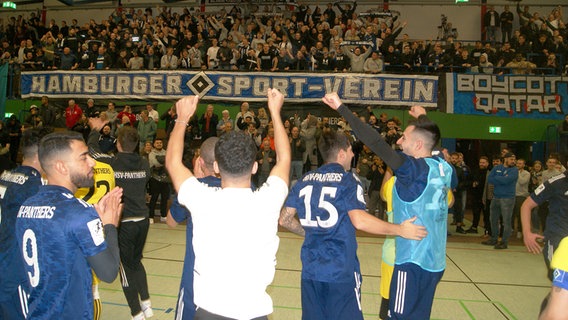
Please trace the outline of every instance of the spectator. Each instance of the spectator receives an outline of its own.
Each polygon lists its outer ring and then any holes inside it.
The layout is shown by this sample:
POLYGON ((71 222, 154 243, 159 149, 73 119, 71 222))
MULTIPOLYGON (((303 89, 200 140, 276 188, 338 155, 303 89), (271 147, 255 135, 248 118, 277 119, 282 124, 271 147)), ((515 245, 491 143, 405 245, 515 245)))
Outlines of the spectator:
POLYGON ((160 64, 160 57, 159 57, 155 54, 155 50, 153 47, 149 47, 147 51, 147 53, 144 58, 144 65, 145 69, 150 70, 156 70, 159 68, 160 64))
POLYGON ((178 57, 174 55, 174 48, 172 47, 168 47, 166 53, 166 54, 161 57, 161 69, 173 70, 178 68, 178 57))
POLYGON ((318 128, 317 129, 318 122, 317 118, 313 115, 308 114, 308 115, 301 123, 300 136, 304 139, 306 146, 306 150, 304 153, 303 161, 306 171, 314 170, 318 167, 317 152, 317 136, 316 136, 318 128))
POLYGON ((65 111, 66 126, 68 129, 72 129, 80 118, 83 113, 82 109, 74 102, 76 101, 72 99, 68 101, 68 106, 65 111))
POLYGON ((516 164, 519 173, 515 191, 515 202, 512 221, 512 232, 516 233, 517 239, 520 239, 522 235, 522 218, 520 214, 521 207, 523 203, 529 195, 529 187, 531 175, 525 168, 525 159, 518 158, 516 164))
POLYGON ((518 53, 517 53, 514 60, 507 64, 506 67, 511 69, 511 73, 514 74, 530 74, 534 68, 536 68, 535 64, 525 60, 525 59, 522 54, 518 53))
POLYGON ((488 6, 488 10, 485 14, 483 20, 483 24, 485 31, 485 40, 490 41, 493 46, 496 41, 496 33, 500 26, 500 17, 498 13, 494 9, 493 5, 488 6))
POLYGON ((518 40, 513 47, 514 50, 516 54, 520 54, 524 57, 528 56, 526 55, 532 52, 532 49, 530 43, 525 39, 527 39, 525 35, 521 34, 520 34, 518 38, 518 40))
POLYGON ((159 113, 155 110, 153 105, 149 103, 146 105, 146 109, 148 112, 149 117, 157 124, 159 120, 159 113))
POLYGON ((170 189, 170 181, 165 166, 165 161, 166 151, 163 147, 163 140, 158 138, 154 141, 152 150, 148 156, 150 167, 152 174, 149 183, 149 192, 151 196, 149 204, 149 216, 152 221, 155 215, 155 207, 159 196, 160 198, 160 222, 166 222, 167 211, 170 189))
POLYGON ((477 72, 481 73, 492 74, 493 72, 493 65, 492 63, 488 61, 486 52, 480 55, 479 62, 477 65, 472 67, 471 70, 473 72, 477 72))
POLYGON ((428 55, 428 66, 432 67, 434 72, 435 71, 440 71, 444 69, 444 67, 453 65, 452 64, 451 58, 449 55, 445 54, 442 47, 440 43, 436 43, 434 47, 434 51, 428 55))
POLYGON ((127 69, 128 67, 128 62, 130 58, 127 53, 126 49, 122 49, 119 51, 119 55, 114 63, 114 68, 117 69, 127 69))
POLYGON ((234 124, 233 119, 230 118, 230 114, 228 110, 223 110, 222 112, 222 116, 217 125, 217 136, 219 136, 223 133, 234 129, 234 124))
POLYGON ((209 104, 206 109, 206 111, 201 117, 199 121, 199 125, 201 126, 201 138, 204 140, 210 137, 217 136, 217 126, 219 122, 218 115, 214 113, 214 109, 213 105, 209 104))
POLYGON ((178 67, 181 69, 190 69, 191 67, 191 60, 190 58, 188 49, 183 49, 180 57, 178 67))
POLYGON ((112 102, 109 102, 107 106, 107 110, 105 112, 108 120, 114 132, 114 130, 118 113, 116 110, 115 103, 111 101, 112 102))
POLYGON ((545 69, 541 71, 544 74, 554 74, 559 75, 560 73, 561 67, 556 58, 556 54, 550 53, 552 54, 548 54, 543 65, 541 65, 538 67, 545 69))
POLYGON ((472 60, 470 56, 469 57, 469 53, 466 49, 462 49, 460 55, 454 59, 454 65, 458 67, 454 69, 457 72, 468 72, 472 66, 472 60))
POLYGON ((112 61, 111 57, 107 54, 106 49, 102 46, 98 48, 98 53, 95 57, 94 61, 92 61, 92 66, 88 69, 93 70, 93 69, 100 70, 106 70, 110 69, 112 65, 112 61))
POLYGON ((298 51, 295 58, 292 63, 290 70, 302 71, 306 71, 310 69, 309 63, 307 58, 302 51, 298 51))
POLYGON ((90 130, 90 128, 88 122, 88 118, 85 113, 82 113, 80 118, 75 124, 71 130, 80 133, 85 141, 87 141, 90 130))
POLYGON ((394 119, 389 119, 384 127, 381 128, 381 134, 383 137, 386 143, 390 145, 393 149, 398 149, 397 143, 401 136, 402 136, 402 132, 400 128, 396 125, 396 123, 394 119))
POLYGON ((57 111, 56 108, 49 103, 49 98, 46 96, 42 96, 41 100, 41 104, 39 108, 39 116, 42 120, 43 124, 43 126, 48 127, 53 127, 55 124, 56 119, 57 115, 57 111))
POLYGON ((71 51, 69 47, 64 47, 63 52, 60 56, 60 60, 59 69, 64 70, 74 70, 78 68, 79 66, 78 60, 76 56, 71 51))
POLYGON ((99 139, 99 146, 102 152, 108 154, 112 154, 116 153, 116 139, 112 134, 112 129, 111 125, 107 123, 108 124, 105 124, 101 130, 101 135, 99 139))
POLYGON ((125 105, 122 111, 118 113, 117 118, 118 121, 123 121, 123 118, 126 116, 128 118, 130 127, 131 126, 134 127, 136 122, 136 117, 134 113, 132 113, 132 107, 129 105, 125 105))
POLYGON ((361 49, 360 47, 356 47, 353 51, 354 52, 349 51, 347 46, 342 46, 343 53, 349 57, 351 64, 351 71, 354 72, 364 72, 364 67, 365 61, 369 56, 372 52, 369 47, 365 46, 365 52, 361 54, 361 49))
POLYGON ((3 137, 0 135, 2 147, 9 145, 10 160, 14 165, 17 161, 19 148, 20 144, 20 140, 22 135, 22 126, 16 115, 12 114, 8 120, 6 126, 6 130, 8 135, 8 139, 6 142, 6 136, 3 137))
POLYGON ((231 49, 228 45, 227 39, 223 39, 221 42, 221 46, 219 48, 217 52, 217 59, 219 62, 219 69, 224 70, 231 70, 231 61, 233 58, 233 53, 231 49))
POLYGON ((503 157, 503 164, 495 166, 488 175, 487 182, 494 186, 494 192, 490 210, 491 229, 492 231, 491 238, 481 244, 494 246, 494 249, 508 249, 508 241, 511 234, 511 220, 513 212, 515 200, 515 188, 518 177, 518 170, 515 166, 516 156, 512 153, 508 152, 503 157), (499 231, 499 219, 501 216, 503 220, 503 233, 502 240, 498 243, 499 231))
POLYGON ((138 122, 137 130, 140 137, 140 148, 142 148, 145 142, 150 141, 154 141, 156 134, 157 126, 155 121, 149 117, 149 114, 147 110, 142 110, 140 114, 140 120, 138 122))
POLYGON ((383 61, 379 55, 379 51, 374 51, 369 58, 366 59, 365 62, 363 66, 363 70, 365 73, 369 73, 373 74, 380 73, 383 71, 383 61))
POLYGON ((144 65, 144 60, 143 58, 139 56, 139 54, 138 50, 133 50, 132 52, 132 56, 128 61, 127 67, 131 70, 139 70, 143 69, 144 65))
MULTIPOLYGON (((468 233, 472 233, 477 234, 478 230, 479 222, 481 217, 481 213, 483 213, 483 221, 487 221, 490 219, 485 217, 488 216, 488 209, 485 205, 484 196, 484 188, 486 183, 486 179, 488 174, 489 160, 486 156, 481 156, 479 160, 478 166, 477 170, 473 172, 472 179, 472 191, 471 189, 472 197, 472 209, 473 217, 472 226, 465 231, 468 233)), ((488 224, 485 225, 486 231, 488 227, 489 228, 488 224)))
POLYGON ((32 105, 29 109, 30 113, 26 118, 24 122, 24 123, 29 125, 33 128, 39 128, 43 126, 43 121, 39 114, 39 109, 36 105, 32 105))
POLYGON ((275 57, 276 61, 276 65, 274 69, 274 71, 286 71, 290 70, 290 66, 293 62, 294 57, 293 57, 288 49, 284 48, 283 48, 279 50, 279 54, 275 57))
POLYGON ((87 105, 83 112, 86 116, 90 118, 93 117, 99 117, 100 112, 96 106, 95 107, 95 103, 93 99, 88 99, 87 101, 87 105))
POLYGON ((499 67, 503 67, 513 60, 515 57, 515 52, 513 51, 509 42, 505 42, 502 46, 500 51, 497 54, 497 62, 498 60, 497 66, 499 67))
POLYGON ((258 53, 257 58, 257 64, 262 71, 274 71, 276 70, 277 62, 277 57, 276 57, 268 44, 264 44, 260 53, 258 53))
POLYGON ((217 54, 219 50, 218 44, 218 40, 217 38, 213 38, 212 40, 211 38, 211 45, 207 50, 207 69, 212 70, 217 69, 219 65, 219 60, 217 54))
POLYGON ((500 15, 500 25, 502 37, 501 39, 501 43, 511 42, 511 32, 512 34, 514 16, 512 12, 508 10, 510 6, 506 5, 504 6, 504 10, 500 15))

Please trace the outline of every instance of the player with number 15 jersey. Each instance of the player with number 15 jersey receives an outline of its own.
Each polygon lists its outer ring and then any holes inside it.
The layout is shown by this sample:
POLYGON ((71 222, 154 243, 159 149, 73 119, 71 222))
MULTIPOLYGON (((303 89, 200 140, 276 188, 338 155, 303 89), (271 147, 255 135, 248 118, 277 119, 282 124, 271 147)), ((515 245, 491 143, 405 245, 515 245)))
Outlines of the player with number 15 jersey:
POLYGON ((350 282, 353 278, 353 272, 360 272, 358 259, 356 255, 357 245, 355 234, 356 230, 351 222, 348 212, 355 209, 365 210, 366 206, 363 194, 363 189, 358 179, 350 172, 345 171, 339 163, 330 163, 324 165, 316 170, 308 173, 294 185, 284 206, 296 208, 301 223, 306 233, 305 239, 302 249, 301 258, 303 263, 302 278, 327 282, 350 282))
POLYGON ((317 169, 308 173, 294 185, 284 207, 295 208, 301 224, 305 232, 305 239, 301 250, 302 272, 302 307, 303 319, 311 319, 325 317, 329 319, 363 319, 360 303, 360 290, 361 284, 360 267, 357 255, 356 229, 353 225, 348 212, 352 210, 366 210, 362 187, 359 181, 351 172, 345 171, 340 163, 328 163, 317 169))

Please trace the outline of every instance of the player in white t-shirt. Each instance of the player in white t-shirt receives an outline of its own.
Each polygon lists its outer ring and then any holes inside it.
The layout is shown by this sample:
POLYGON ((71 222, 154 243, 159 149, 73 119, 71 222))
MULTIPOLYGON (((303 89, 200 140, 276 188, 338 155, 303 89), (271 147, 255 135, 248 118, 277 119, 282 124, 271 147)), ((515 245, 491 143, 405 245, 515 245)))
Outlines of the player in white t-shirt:
POLYGON ((273 310, 272 301, 266 290, 274 276, 279 239, 277 233, 279 211, 287 195, 291 154, 289 142, 280 115, 284 97, 278 90, 268 89, 268 103, 274 128, 277 160, 266 183, 255 191, 251 191, 251 176, 259 168, 255 160, 256 146, 250 137, 239 131, 225 133, 216 144, 214 170, 221 175, 221 188, 209 187, 199 182, 190 170, 183 165, 182 161, 184 132, 190 117, 194 114, 199 97, 193 96, 183 98, 175 104, 178 116, 167 147, 166 165, 178 194, 178 201, 192 212, 193 224, 193 245, 195 253, 194 282, 196 317, 213 317, 217 316, 239 319, 265 319, 273 310))

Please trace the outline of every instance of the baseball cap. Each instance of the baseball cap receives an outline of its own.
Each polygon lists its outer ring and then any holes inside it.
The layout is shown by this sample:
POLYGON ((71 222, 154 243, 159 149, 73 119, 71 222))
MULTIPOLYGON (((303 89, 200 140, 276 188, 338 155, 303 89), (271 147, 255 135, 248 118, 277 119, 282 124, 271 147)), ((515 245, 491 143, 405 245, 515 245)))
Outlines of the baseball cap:
POLYGON ((505 158, 513 157, 516 155, 511 152, 508 152, 502 157, 505 158))
POLYGON ((31 112, 32 108, 33 110, 34 108, 39 110, 39 108, 35 105, 31 105, 29 109, 31 112))

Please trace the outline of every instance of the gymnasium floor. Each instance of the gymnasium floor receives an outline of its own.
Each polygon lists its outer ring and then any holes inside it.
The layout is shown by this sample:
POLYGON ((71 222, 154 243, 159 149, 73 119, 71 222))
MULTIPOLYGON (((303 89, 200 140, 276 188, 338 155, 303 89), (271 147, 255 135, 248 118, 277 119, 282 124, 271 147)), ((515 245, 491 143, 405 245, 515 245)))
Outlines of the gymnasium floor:
MULTIPOLYGON (((536 319, 542 299, 549 291, 550 283, 546 277, 544 263, 541 255, 532 255, 527 253, 521 241, 516 239, 512 240, 507 250, 495 250, 491 247, 480 245, 481 235, 453 235, 448 238, 447 253, 447 268, 442 280, 437 289, 431 319, 476 319, 480 320, 515 319, 536 319)), ((180 225, 175 229, 170 229, 163 223, 157 222, 151 225, 143 260, 148 275, 149 287, 155 315, 152 319, 174 319, 176 299, 182 270, 185 246, 185 226, 180 225)), ((289 232, 280 232, 280 245, 277 257, 278 261, 275 279, 268 289, 274 303, 274 312, 269 319, 301 319, 300 286, 301 265, 299 255, 302 239, 289 232)), ((358 239, 359 247, 358 254, 363 275, 362 300, 365 319, 378 319, 381 246, 385 238, 360 235, 358 239)), ((100 287, 101 297, 103 301, 103 320, 130 319, 130 314, 118 280, 111 284, 102 283, 100 287)))

